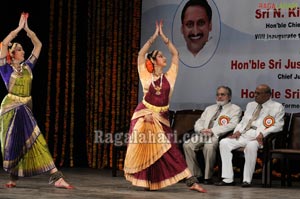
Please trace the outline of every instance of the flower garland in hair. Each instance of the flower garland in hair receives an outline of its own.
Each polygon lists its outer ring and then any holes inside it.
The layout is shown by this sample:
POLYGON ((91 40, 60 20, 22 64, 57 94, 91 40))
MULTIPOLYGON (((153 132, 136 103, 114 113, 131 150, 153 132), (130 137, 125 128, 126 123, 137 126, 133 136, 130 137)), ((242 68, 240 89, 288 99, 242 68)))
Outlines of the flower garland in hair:
POLYGON ((147 57, 146 62, 145 64, 148 72, 151 73, 154 71, 154 66, 150 59, 148 59, 147 57))
MULTIPOLYGON (((6 57, 6 61, 9 65, 11 62, 11 57, 8 51, 6 57)), ((2 50, 2 46, 3 46, 1 41, 0 44, 0 52, 2 50)), ((9 43, 9 47, 13 44, 9 43)))

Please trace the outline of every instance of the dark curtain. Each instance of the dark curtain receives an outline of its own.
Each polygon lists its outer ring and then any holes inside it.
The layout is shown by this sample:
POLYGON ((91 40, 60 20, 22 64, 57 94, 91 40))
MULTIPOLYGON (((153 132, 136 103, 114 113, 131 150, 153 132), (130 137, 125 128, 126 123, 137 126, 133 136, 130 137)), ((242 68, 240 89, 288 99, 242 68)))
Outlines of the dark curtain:
MULTIPOLYGON (((17 27, 21 11, 29 12, 29 26, 36 34, 43 43, 41 55, 33 72, 34 76, 32 92, 33 100, 33 112, 46 139, 54 159, 58 167, 79 167, 87 166, 93 168, 111 167, 112 143, 95 143, 95 132, 102 132, 104 138, 114 133, 122 130, 129 124, 131 116, 137 103, 138 91, 137 57, 140 41, 141 0, 46 0, 41 1, 35 0, 13 0, 2 2, 1 10, 0 35, 2 40, 9 32, 17 27)), ((33 46, 23 30, 15 40, 22 44, 28 57, 33 46)), ((7 92, 2 82, 1 87, 1 100, 7 92)))

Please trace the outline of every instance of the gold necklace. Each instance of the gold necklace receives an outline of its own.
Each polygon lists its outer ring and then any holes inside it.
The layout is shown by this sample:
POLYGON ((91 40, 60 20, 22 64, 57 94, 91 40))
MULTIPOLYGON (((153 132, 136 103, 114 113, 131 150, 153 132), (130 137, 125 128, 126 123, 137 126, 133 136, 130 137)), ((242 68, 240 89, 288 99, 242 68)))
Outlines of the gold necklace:
POLYGON ((12 67, 17 75, 18 76, 20 76, 20 78, 23 74, 23 64, 12 64, 12 67))
POLYGON ((162 73, 160 76, 160 85, 158 86, 157 87, 154 83, 154 76, 152 72, 152 81, 151 82, 153 86, 156 91, 155 93, 156 95, 160 95, 161 93, 161 91, 160 91, 162 88, 162 81, 163 77, 162 79, 163 75, 162 73))

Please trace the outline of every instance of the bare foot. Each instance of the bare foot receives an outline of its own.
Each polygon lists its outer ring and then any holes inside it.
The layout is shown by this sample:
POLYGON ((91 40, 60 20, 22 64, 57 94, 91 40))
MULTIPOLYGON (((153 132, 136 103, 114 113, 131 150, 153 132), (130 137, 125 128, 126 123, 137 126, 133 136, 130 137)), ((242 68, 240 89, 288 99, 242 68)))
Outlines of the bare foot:
POLYGON ((69 184, 62 178, 61 178, 55 182, 54 186, 57 188, 58 188, 73 189, 74 187, 69 184))
POLYGON ((194 190, 199 192, 202 193, 206 193, 208 192, 197 183, 194 183, 190 188, 190 190, 194 190))
POLYGON ((8 188, 12 188, 16 187, 16 182, 12 181, 10 181, 4 185, 6 186, 4 187, 8 188))

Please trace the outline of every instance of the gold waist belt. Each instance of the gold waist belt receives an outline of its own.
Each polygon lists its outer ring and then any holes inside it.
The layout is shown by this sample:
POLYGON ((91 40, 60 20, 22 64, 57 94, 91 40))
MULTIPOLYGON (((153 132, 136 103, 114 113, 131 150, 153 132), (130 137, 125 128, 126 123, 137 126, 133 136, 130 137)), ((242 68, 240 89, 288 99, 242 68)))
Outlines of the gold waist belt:
POLYGON ((168 110, 169 109, 169 105, 165 106, 155 106, 149 103, 144 100, 141 102, 149 109, 155 112, 164 112, 168 110))
POLYGON ((7 96, 11 99, 16 102, 19 102, 25 104, 31 100, 31 96, 26 97, 22 97, 15 95, 14 95, 10 93, 8 93, 7 96))

